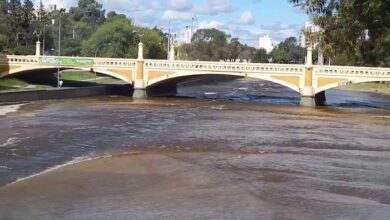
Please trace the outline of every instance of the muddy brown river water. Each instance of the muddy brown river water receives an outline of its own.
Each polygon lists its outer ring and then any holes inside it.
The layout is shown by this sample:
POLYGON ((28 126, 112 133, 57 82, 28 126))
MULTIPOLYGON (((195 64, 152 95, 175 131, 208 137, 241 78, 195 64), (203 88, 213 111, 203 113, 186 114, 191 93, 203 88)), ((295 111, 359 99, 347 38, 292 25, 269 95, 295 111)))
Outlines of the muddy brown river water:
POLYGON ((390 220, 390 96, 371 93, 332 90, 327 92, 328 106, 317 108, 306 108, 298 106, 299 96, 293 92, 275 85, 257 81, 237 80, 211 85, 186 86, 179 89, 180 98, 154 98, 146 100, 133 100, 128 97, 109 96, 67 100, 41 101, 26 103, 17 111, 0 117, 0 219, 220 219, 274 219, 278 220, 325 219, 365 219, 390 220))

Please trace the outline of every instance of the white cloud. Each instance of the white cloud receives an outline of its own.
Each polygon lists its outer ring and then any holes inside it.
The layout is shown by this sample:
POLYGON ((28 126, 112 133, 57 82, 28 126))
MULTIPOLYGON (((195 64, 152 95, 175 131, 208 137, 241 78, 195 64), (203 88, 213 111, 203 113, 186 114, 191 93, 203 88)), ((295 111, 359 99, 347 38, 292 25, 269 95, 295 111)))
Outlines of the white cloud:
POLYGON ((192 8, 192 6, 193 6, 191 1, 189 0, 169 0, 169 5, 170 9, 181 11, 179 10, 188 10, 192 8))
POLYGON ((214 28, 221 29, 223 25, 224 24, 218 21, 210 20, 212 21, 201 21, 198 25, 198 29, 209 29, 214 28))
POLYGON ((129 12, 142 11, 147 9, 147 7, 142 0, 134 0, 130 1, 126 0, 101 0, 100 2, 103 4, 104 8, 108 11, 127 12, 129 12))
POLYGON ((206 0, 206 1, 199 5, 195 6, 194 10, 195 12, 200 14, 215 15, 219 13, 223 13, 230 12, 234 11, 234 7, 231 4, 229 0, 206 0))
MULTIPOLYGON (((72 6, 76 6, 78 1, 79 0, 44 0, 46 1, 42 1, 44 5, 45 8, 48 8, 50 4, 51 5, 56 5, 58 9, 60 8, 64 8, 68 9, 72 6)), ((39 6, 40 2, 40 0, 35 0, 34 4, 37 8, 39 6)))
POLYGON ((252 15, 251 11, 246 11, 241 14, 239 20, 235 23, 242 25, 249 25, 254 24, 255 20, 253 14, 252 15))
POLYGON ((192 19, 193 15, 192 13, 187 12, 183 12, 172 10, 166 10, 163 15, 162 18, 163 20, 170 21, 188 21, 192 19))

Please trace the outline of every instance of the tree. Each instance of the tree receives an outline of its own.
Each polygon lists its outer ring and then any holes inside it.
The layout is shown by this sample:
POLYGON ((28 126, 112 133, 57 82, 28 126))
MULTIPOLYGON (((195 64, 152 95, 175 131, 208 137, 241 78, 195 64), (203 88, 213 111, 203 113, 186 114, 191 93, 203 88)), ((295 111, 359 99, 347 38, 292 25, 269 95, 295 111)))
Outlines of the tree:
POLYGON ((186 54, 189 59, 211 61, 216 61, 228 59, 228 55, 226 54, 227 40, 229 36, 225 33, 214 28, 212 29, 200 29, 195 32, 192 38, 192 43, 187 45, 183 45, 183 50, 186 54))
POLYGON ((0 30, 2 30, 2 32, 0 34, 0 54, 1 54, 7 49, 9 40, 9 28, 7 15, 8 15, 7 1, 5 0, 0 0, 0 30))
POLYGON ((12 45, 14 47, 19 45, 19 39, 25 37, 23 34, 21 25, 22 21, 22 8, 20 0, 10 0, 8 4, 8 19, 10 30, 9 34, 12 36, 11 39, 15 39, 15 43, 14 41, 12 45))
POLYGON ((289 0, 294 4, 303 8, 308 14, 312 15, 314 23, 320 27, 323 31, 320 36, 320 41, 324 48, 324 52, 333 59, 339 54, 346 54, 356 64, 362 65, 383 66, 390 66, 390 46, 389 42, 390 28, 390 14, 388 10, 390 7, 390 1, 370 0, 334 0, 330 1, 324 0, 289 0))
POLYGON ((256 51, 252 60, 253 63, 266 63, 268 62, 268 58, 267 51, 264 49, 260 49, 256 50, 256 51))
POLYGON ((104 23, 105 17, 105 10, 102 9, 103 6, 94 0, 78 0, 78 7, 71 7, 69 12, 74 22, 74 26, 78 31, 82 38, 86 38, 90 37, 93 32, 102 24, 104 23))
POLYGON ((147 58, 152 58, 156 59, 167 58, 163 52, 164 50, 162 43, 163 39, 158 32, 152 29, 134 26, 132 20, 123 15, 119 15, 115 13, 110 12, 107 19, 104 24, 100 26, 90 38, 82 43, 82 47, 81 54, 84 56, 94 56, 97 50, 98 55, 107 57, 136 58, 138 49, 137 45, 141 37, 144 44, 144 56, 147 58))
POLYGON ((305 53, 306 52, 304 48, 300 47, 297 43, 297 39, 294 37, 290 37, 281 42, 272 50, 270 54, 272 58, 273 61, 277 63, 304 63, 305 53))
POLYGON ((241 52, 243 48, 243 45, 240 43, 238 38, 232 38, 227 46, 226 51, 226 57, 229 61, 234 62, 238 59, 241 52))
POLYGON ((22 16, 21 25, 23 29, 23 31, 26 37, 25 38, 25 44, 28 45, 33 42, 33 36, 39 35, 38 34, 36 30, 34 30, 33 23, 35 20, 36 19, 34 7, 33 3, 29 0, 25 0, 23 5, 22 8, 22 16))

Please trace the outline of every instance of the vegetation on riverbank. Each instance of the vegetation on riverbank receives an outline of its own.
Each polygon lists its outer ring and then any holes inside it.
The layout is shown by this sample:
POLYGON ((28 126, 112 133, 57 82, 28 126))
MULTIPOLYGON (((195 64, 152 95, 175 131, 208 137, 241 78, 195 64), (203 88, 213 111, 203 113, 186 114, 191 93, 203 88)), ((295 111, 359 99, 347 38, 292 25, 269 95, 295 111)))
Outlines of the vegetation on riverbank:
MULTIPOLYGON (((67 81, 71 81, 83 83, 84 82, 93 85, 94 83, 99 84, 105 84, 112 83, 119 80, 108 76, 93 73, 89 72, 77 71, 71 72, 63 72, 60 76, 60 80, 65 81, 63 86, 67 86, 67 81)), ((49 88, 57 85, 48 85, 32 84, 20 78, 13 77, 11 78, 0 78, 0 90, 21 89, 30 89, 45 88, 49 88)))
POLYGON ((24 88, 28 86, 28 83, 20 79, 14 78, 0 78, 0 90, 15 89, 24 88))
POLYGON ((371 82, 369 83, 361 83, 346 85, 348 86, 339 87, 336 89, 346 90, 359 91, 370 92, 374 92, 381 93, 390 94, 390 84, 388 83, 379 83, 371 82))

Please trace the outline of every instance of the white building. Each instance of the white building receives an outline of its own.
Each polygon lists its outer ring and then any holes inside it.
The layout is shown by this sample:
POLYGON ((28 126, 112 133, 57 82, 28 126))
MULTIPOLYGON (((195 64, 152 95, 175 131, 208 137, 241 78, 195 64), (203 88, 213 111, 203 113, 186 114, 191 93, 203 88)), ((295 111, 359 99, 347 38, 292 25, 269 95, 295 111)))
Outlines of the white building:
POLYGON ((52 12, 57 10, 57 5, 55 4, 52 4, 48 5, 48 8, 49 12, 52 12))
POLYGON ((272 39, 267 35, 265 35, 259 38, 259 49, 264 49, 268 52, 267 53, 271 52, 274 47, 273 42, 272 44, 272 39))
POLYGON ((191 27, 190 29, 187 25, 186 28, 184 32, 184 42, 187 44, 191 43, 192 35, 193 35, 191 29, 191 27))
POLYGON ((298 42, 299 46, 306 48, 309 47, 311 42, 307 40, 304 32, 308 31, 311 32, 318 32, 320 31, 320 27, 316 25, 314 25, 314 23, 310 21, 305 23, 305 27, 303 29, 300 33, 298 37, 298 42))

